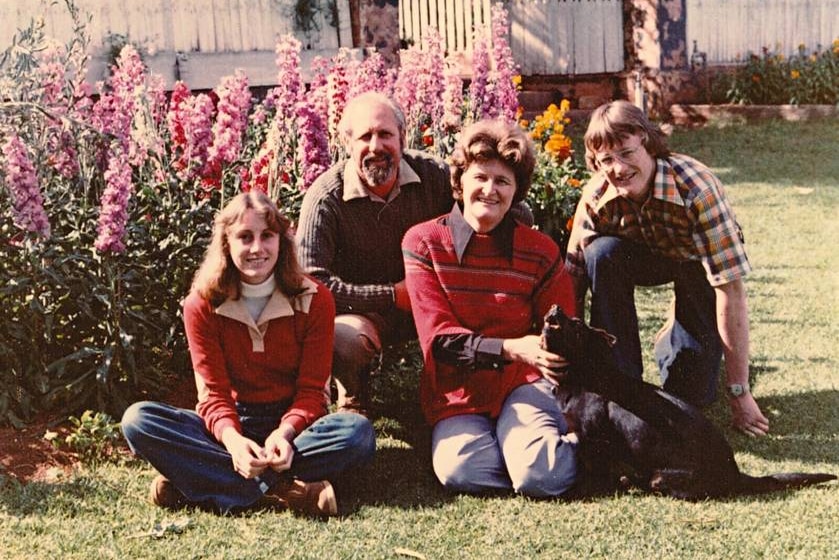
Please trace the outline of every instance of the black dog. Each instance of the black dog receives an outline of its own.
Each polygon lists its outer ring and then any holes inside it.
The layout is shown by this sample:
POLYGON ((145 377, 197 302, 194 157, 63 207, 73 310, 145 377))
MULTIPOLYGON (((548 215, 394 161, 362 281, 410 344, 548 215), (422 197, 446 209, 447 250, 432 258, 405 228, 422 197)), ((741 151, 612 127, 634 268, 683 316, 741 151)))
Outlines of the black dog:
POLYGON ((555 305, 544 318, 543 343, 545 348, 566 358, 571 365, 556 393, 570 427, 578 439, 578 486, 574 492, 577 496, 616 491, 631 486, 652 492, 690 500, 767 492, 790 488, 797 488, 836 479, 833 474, 783 473, 756 478, 740 472, 729 444, 721 432, 696 407, 650 384, 623 374, 618 369, 611 350, 614 338, 606 332, 589 327, 581 320, 568 317, 555 305))

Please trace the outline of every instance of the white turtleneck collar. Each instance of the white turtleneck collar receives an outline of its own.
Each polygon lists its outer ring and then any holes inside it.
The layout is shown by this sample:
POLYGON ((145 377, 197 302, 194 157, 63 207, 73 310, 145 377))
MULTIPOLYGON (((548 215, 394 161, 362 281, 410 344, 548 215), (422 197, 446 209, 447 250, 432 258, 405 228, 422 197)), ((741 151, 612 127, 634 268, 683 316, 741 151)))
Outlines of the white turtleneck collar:
POLYGON ((276 282, 273 274, 261 284, 253 284, 241 283, 241 291, 242 297, 247 308, 254 321, 257 321, 262 311, 267 304, 276 287, 276 282))

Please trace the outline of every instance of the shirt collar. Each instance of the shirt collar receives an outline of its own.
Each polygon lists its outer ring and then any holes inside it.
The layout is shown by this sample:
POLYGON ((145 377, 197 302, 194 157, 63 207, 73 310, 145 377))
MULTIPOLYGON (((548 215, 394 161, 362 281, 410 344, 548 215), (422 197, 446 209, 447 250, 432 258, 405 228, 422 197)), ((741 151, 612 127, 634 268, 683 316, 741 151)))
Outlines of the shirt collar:
MULTIPOLYGON (((343 200, 347 201, 358 198, 370 198, 374 200, 383 201, 380 197, 369 191, 362 181, 357 172, 356 168, 352 159, 350 159, 345 163, 344 170, 344 181, 343 200)), ((412 183, 420 183, 420 178, 403 157, 400 161, 398 172, 397 184, 391 192, 388 198, 391 200, 397 196, 401 191, 402 186, 412 183)))
POLYGON ((218 314, 233 319, 245 324, 252 328, 258 328, 272 319, 293 315, 295 311, 308 313, 313 295, 317 292, 317 285, 310 279, 304 277, 302 282, 303 292, 291 300, 280 291, 275 289, 258 319, 254 321, 242 298, 236 299, 228 298, 214 310, 218 314))
MULTIPOLYGON (((656 158, 656 170, 653 182, 651 197, 662 201, 681 206, 685 206, 685 203, 676 185, 675 174, 668 158, 656 158)), ((608 182, 605 173, 601 173, 601 179, 605 187, 603 195, 600 198, 596 206, 597 211, 601 210, 607 204, 620 196, 614 186, 608 182)))
MULTIPOLYGON (((457 259, 460 264, 468 244, 475 232, 465 219, 459 204, 456 201, 449 215, 448 222, 457 259)), ((508 260, 512 260, 515 222, 509 211, 498 226, 489 233, 490 236, 508 260)))

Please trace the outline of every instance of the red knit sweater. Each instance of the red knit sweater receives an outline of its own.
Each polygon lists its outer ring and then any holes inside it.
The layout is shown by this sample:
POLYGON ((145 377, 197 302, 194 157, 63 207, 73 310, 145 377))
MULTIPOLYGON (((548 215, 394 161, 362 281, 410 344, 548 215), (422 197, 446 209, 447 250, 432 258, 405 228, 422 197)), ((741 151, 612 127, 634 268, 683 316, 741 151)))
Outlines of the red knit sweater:
POLYGON ((184 322, 198 390, 197 412, 202 416, 208 429, 219 440, 224 429, 230 426, 242 431, 235 402, 256 403, 288 402, 288 407, 281 421, 288 421, 299 432, 326 413, 324 387, 331 370, 335 309, 334 301, 329 291, 319 282, 306 279, 307 291, 290 301, 278 291, 274 292, 258 320, 254 322, 242 300, 227 300, 216 308, 196 293, 191 293, 184 302, 184 322))
POLYGON ((522 225, 516 225, 513 235, 511 260, 492 235, 473 234, 459 263, 448 223, 449 215, 414 226, 408 231, 403 241, 407 286, 412 304, 412 309, 425 361, 425 369, 421 381, 421 402, 425 416, 431 424, 454 415, 478 413, 497 417, 505 399, 515 387, 542 378, 537 368, 518 362, 504 364, 500 370, 462 368, 437 362, 432 354, 432 342, 437 335, 478 333, 492 338, 516 338, 538 331, 544 315, 552 304, 557 303, 569 314, 573 314, 573 292, 569 277, 562 266, 559 249, 549 237, 522 225))

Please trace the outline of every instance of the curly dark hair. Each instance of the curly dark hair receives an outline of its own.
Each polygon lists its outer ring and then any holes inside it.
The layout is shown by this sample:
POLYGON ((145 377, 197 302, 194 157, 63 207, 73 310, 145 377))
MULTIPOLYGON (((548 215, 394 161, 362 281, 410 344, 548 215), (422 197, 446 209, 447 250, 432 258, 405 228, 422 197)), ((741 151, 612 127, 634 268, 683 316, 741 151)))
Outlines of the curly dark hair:
POLYGON ((472 162, 497 160, 510 167, 514 174, 516 182, 516 191, 513 199, 514 203, 522 201, 526 196, 531 185, 532 175, 535 165, 535 149, 532 141, 517 124, 501 120, 483 120, 470 125, 461 132, 458 142, 451 157, 451 184, 455 199, 461 199, 463 191, 461 181, 463 174, 472 162))

